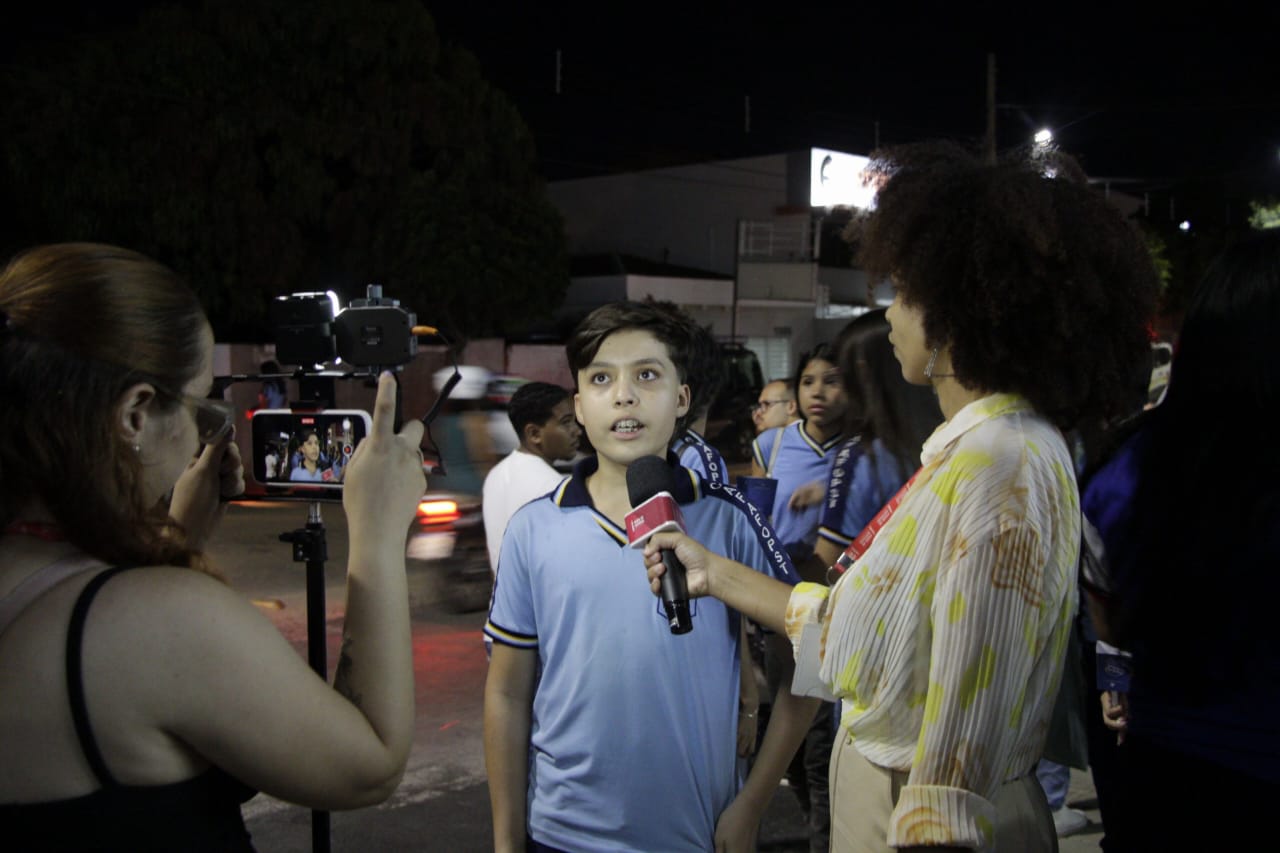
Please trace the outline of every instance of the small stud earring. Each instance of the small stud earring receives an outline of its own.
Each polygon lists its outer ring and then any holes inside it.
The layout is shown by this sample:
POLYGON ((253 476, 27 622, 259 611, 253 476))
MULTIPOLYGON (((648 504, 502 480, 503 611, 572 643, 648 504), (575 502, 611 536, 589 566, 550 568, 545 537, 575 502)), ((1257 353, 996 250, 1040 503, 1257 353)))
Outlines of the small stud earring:
POLYGON ((135 454, 140 454, 141 450, 140 444, 136 443, 131 446, 135 454))

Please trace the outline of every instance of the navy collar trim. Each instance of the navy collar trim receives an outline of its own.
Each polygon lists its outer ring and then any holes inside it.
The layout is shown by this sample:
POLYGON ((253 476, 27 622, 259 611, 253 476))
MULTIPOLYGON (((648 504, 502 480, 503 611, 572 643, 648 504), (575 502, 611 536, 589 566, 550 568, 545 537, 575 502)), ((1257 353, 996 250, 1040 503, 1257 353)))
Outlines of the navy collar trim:
MULTIPOLYGON (((594 508, 586 483, 587 479, 598 470, 598 459, 594 454, 579 460, 574 466, 572 475, 561 484, 553 495, 554 502, 562 508, 585 507, 594 508)), ((696 473, 679 465, 679 458, 669 450, 665 459, 677 474, 673 478, 673 496, 679 504, 687 504, 697 500, 701 497, 700 481, 696 473)))
POLYGON ((806 421, 802 420, 796 422, 796 427, 803 442, 816 452, 819 456, 823 456, 829 450, 844 441, 845 437, 842 433, 838 433, 825 441, 821 443, 809 435, 805 427, 806 421))

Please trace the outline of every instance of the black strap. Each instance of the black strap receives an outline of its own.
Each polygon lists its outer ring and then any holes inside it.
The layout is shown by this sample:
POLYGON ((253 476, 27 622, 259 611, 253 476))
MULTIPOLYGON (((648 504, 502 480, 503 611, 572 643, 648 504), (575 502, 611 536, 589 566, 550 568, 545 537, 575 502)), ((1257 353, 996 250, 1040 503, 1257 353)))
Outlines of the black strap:
POLYGON ((102 586, 113 576, 135 566, 116 566, 103 571, 89 581, 77 599, 72 612, 68 629, 66 652, 66 674, 70 708, 77 735, 83 752, 95 776, 104 787, 117 787, 118 783, 106 767, 91 727, 84 694, 82 656, 83 636, 88 610, 94 598, 102 586))

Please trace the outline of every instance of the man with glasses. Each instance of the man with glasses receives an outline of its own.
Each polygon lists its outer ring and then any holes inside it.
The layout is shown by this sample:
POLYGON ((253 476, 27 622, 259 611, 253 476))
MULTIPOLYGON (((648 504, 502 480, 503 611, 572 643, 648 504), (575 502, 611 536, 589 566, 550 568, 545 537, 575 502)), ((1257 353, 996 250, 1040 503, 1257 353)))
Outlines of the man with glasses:
POLYGON ((794 383, 791 379, 770 381, 762 388, 757 402, 752 408, 752 416, 757 435, 768 429, 787 425, 798 419, 794 383))

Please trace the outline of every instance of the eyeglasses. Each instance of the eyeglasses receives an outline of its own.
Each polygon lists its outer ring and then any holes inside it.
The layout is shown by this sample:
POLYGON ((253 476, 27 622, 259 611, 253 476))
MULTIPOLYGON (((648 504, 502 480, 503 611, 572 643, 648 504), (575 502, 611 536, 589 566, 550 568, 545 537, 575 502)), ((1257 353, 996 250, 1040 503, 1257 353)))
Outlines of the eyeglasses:
POLYGON ((228 401, 197 397, 189 394, 175 392, 156 384, 157 390, 176 399, 192 412, 200 442, 205 445, 212 445, 224 438, 233 427, 234 419, 234 407, 228 401))
POLYGON ((790 399, 779 399, 775 400, 766 400, 758 401, 749 408, 752 413, 767 411, 773 405, 791 403, 790 399))
POLYGON ((198 436, 202 444, 211 445, 221 440, 231 431, 234 421, 234 407, 227 401, 196 397, 184 394, 181 401, 191 409, 196 424, 198 436))

